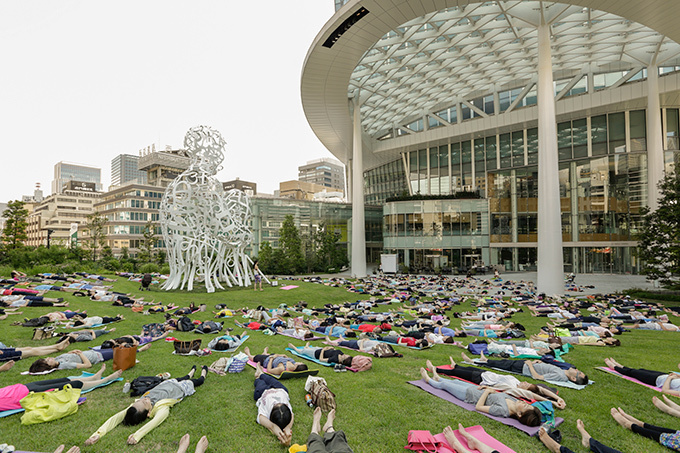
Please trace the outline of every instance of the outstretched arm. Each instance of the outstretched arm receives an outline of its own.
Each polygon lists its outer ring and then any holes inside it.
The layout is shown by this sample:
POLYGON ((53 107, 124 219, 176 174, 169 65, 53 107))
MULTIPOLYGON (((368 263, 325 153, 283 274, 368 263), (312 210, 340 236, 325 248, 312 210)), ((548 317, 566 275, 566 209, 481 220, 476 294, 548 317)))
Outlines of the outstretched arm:
POLYGON ((127 410, 127 406, 125 409, 117 413, 111 417, 94 433, 86 440, 85 445, 92 445, 97 442, 100 438, 106 434, 111 430, 121 423, 125 416, 127 410))
POLYGON ((127 444, 132 445, 137 444, 142 438, 152 430, 163 422, 169 416, 170 408, 172 406, 166 405, 159 408, 151 420, 133 434, 128 437, 127 444))

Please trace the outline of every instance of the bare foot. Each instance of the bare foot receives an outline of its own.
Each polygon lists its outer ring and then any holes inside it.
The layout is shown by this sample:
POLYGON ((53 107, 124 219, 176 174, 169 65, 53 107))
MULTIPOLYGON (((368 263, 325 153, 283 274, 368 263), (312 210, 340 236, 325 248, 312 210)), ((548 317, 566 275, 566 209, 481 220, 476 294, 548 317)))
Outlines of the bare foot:
POLYGON ((584 424, 579 418, 577 421, 577 428, 581 434, 582 438, 581 442, 582 444, 585 448, 589 448, 591 436, 590 435, 586 430, 584 424))
POLYGON ((187 450, 189 446, 190 442, 190 436, 187 432, 187 434, 184 434, 180 440, 179 445, 179 449, 178 447, 177 453, 185 453, 187 450))
POLYGON ((456 367, 456 363, 453 358, 452 356, 448 357, 450 358, 450 364, 451 368, 455 368, 456 367))
POLYGON ((207 438, 204 434, 198 442, 196 446, 195 453, 203 453, 207 450, 209 443, 207 438))
POLYGON ((455 452, 460 453, 469 453, 469 449, 465 448, 455 435, 454 430, 450 426, 446 426, 443 431, 445 438, 448 444, 453 448, 455 452))
POLYGON ((288 347, 294 350, 298 349, 291 343, 288 343, 288 347))
POLYGON ((553 439, 549 436, 545 428, 540 428, 539 432, 539 436, 538 436, 541 441, 551 452, 556 453, 560 453, 560 445, 553 439))
POLYGON ((73 446, 65 453, 80 453, 81 450, 80 449, 78 446, 73 446))
POLYGON ((431 370, 429 371, 434 371, 435 369, 435 368, 430 360, 428 359, 426 362, 426 369, 431 370))
POLYGON ((324 424, 323 429, 324 432, 331 432, 331 434, 334 430, 333 426, 335 417, 335 409, 332 409, 328 414, 326 423, 324 424))
POLYGON ((264 371, 259 363, 256 364, 256 369, 254 377, 255 377, 255 379, 259 378, 264 371))
POLYGON ((268 351, 268 347, 265 347, 263 351, 264 356, 265 355, 269 354, 268 351))
POLYGON ((16 361, 11 360, 9 361, 8 361, 1 366, 0 367, 0 372, 8 371, 10 369, 14 366, 15 362, 16 361))
POLYGON ((473 362, 473 360, 463 352, 462 351, 461 355, 464 361, 467 362, 473 362))
POLYGON ((313 422, 311 430, 312 433, 320 434, 320 422, 322 414, 321 408, 320 407, 316 407, 313 413, 313 422))
POLYGON ((645 423, 628 414, 624 412, 622 408, 619 407, 618 410, 619 413, 625 417, 630 421, 635 424, 641 426, 645 425, 643 424, 645 423))
POLYGON ((421 377, 423 381, 427 383, 429 380, 429 376, 426 369, 421 367, 420 370, 421 377))
POLYGON ((106 364, 104 363, 102 363, 102 365, 98 372, 96 373, 92 376, 93 380, 97 380, 101 379, 104 372, 106 368, 106 364))
POLYGON ((474 437, 466 431, 462 424, 459 423, 459 427, 458 430, 461 435, 465 438, 470 449, 477 450, 481 452, 490 451, 490 448, 485 444, 480 441, 474 437))
POLYGON ((63 443, 61 446, 60 444, 54 452, 55 453, 62 453, 64 451, 65 447, 65 446, 63 443))
POLYGON ((435 367, 432 371, 433 375, 433 380, 438 381, 442 380, 441 379, 438 374, 435 367))
POLYGON ((625 428, 630 430, 632 425, 632 423, 625 417, 621 414, 620 414, 616 408, 612 408, 610 412, 615 421, 625 428))
POLYGON ((114 328, 112 328, 107 332, 110 333, 116 331, 116 330, 115 326, 114 328))

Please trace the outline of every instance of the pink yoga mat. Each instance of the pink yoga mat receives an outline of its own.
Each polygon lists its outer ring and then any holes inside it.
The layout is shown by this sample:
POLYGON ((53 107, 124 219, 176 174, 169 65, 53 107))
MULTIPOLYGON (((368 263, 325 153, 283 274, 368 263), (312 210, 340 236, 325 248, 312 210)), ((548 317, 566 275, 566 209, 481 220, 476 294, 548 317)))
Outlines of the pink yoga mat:
POLYGON ((635 383, 657 391, 662 392, 662 390, 658 387, 647 384, 640 381, 636 379, 622 374, 611 368, 605 367, 594 367, 599 370, 613 375, 635 383))
POLYGON ((296 288, 298 288, 298 286, 294 285, 289 285, 287 286, 281 287, 280 289, 284 290, 288 290, 296 288))
MULTIPOLYGON (((480 425, 476 425, 468 428, 465 428, 466 432, 482 442, 496 450, 500 453, 516 453, 516 452, 485 432, 484 428, 480 425)), ((449 445, 446 441, 444 434, 442 433, 434 435, 436 440, 442 442, 442 447, 438 448, 438 453, 457 453, 449 445)), ((473 453, 479 453, 479 451, 469 448, 467 442, 457 428, 454 433, 458 440, 473 453)))

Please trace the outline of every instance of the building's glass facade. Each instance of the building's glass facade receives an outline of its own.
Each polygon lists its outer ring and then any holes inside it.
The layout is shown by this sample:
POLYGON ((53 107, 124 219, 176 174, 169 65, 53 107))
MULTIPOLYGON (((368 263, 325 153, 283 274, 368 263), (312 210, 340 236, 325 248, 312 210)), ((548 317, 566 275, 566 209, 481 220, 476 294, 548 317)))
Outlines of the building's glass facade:
POLYGON ((147 180, 147 172, 138 170, 139 157, 137 156, 126 154, 122 154, 115 157, 111 162, 111 185, 120 185, 129 182, 136 182, 140 184, 146 184, 147 180))
POLYGON ((64 185, 70 181, 87 182, 95 184, 95 191, 99 192, 102 190, 101 177, 101 169, 98 168, 64 162, 58 162, 54 168, 54 179, 52 183, 52 193, 62 193, 64 190, 64 185))

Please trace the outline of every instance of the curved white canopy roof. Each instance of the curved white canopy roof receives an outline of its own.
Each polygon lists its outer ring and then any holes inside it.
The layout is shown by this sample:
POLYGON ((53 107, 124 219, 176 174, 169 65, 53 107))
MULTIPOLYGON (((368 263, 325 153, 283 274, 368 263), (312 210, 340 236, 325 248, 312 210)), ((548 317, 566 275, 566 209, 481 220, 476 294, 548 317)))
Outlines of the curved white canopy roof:
POLYGON ((556 76, 571 76, 587 70, 598 71, 626 70, 650 66, 680 66, 680 29, 675 25, 674 0, 565 0, 559 3, 530 0, 515 1, 431 0, 351 0, 323 28, 310 48, 303 69, 301 87, 303 104, 309 123, 321 141, 335 156, 346 162, 351 151, 352 126, 348 98, 359 93, 366 160, 371 161, 370 144, 395 125, 423 117, 423 113, 449 106, 457 99, 463 100, 526 84, 537 72, 537 29, 541 16, 551 26, 553 66, 556 76), (369 12, 340 35, 330 49, 322 45, 344 21, 362 7, 369 12))

